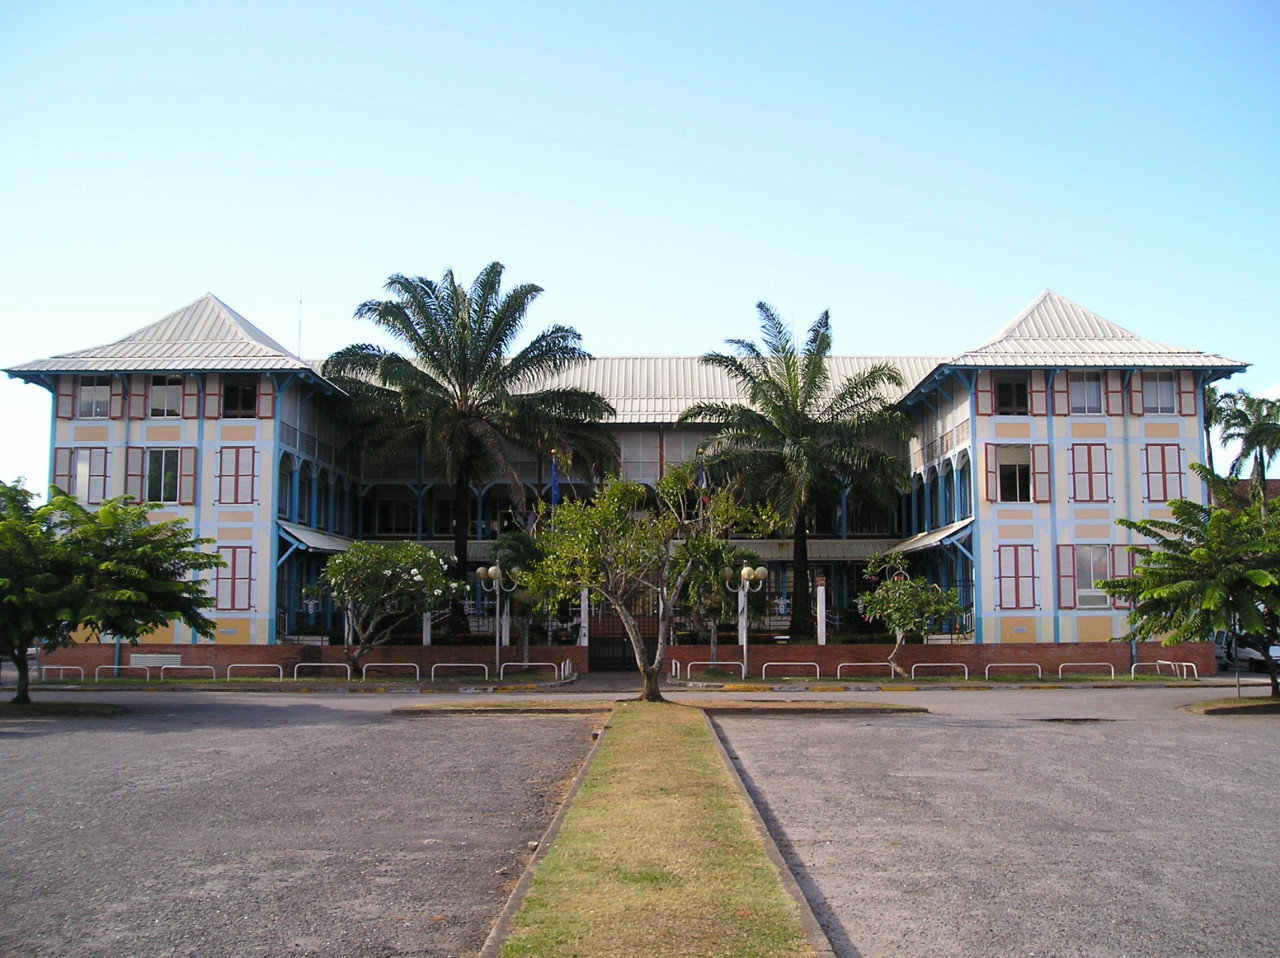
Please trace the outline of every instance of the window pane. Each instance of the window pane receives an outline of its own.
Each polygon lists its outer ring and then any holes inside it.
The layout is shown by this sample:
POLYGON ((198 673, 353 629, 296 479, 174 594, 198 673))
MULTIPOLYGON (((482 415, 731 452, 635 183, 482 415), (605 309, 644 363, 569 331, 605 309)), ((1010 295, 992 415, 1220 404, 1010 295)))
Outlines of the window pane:
POLYGON ((80 382, 77 413, 80 418, 105 418, 109 415, 110 387, 109 378, 105 376, 81 376, 80 382))
POLYGON ((175 375, 160 375, 151 377, 149 412, 150 417, 169 418, 179 417, 181 413, 182 385, 182 377, 175 375))
POLYGON ((1097 581, 1108 577, 1107 556, 1108 547, 1104 545, 1078 545, 1076 549, 1077 603, 1079 607, 1107 607, 1110 598, 1093 584, 1097 581))
POLYGON ((1070 373, 1069 383, 1070 387, 1070 409, 1073 414, 1100 414, 1102 410, 1102 385, 1100 372, 1070 373))

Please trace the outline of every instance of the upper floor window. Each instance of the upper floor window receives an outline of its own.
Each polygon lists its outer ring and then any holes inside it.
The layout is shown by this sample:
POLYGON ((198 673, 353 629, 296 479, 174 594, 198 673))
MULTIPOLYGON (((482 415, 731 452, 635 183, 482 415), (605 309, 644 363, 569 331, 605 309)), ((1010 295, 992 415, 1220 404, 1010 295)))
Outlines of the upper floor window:
POLYGON ((181 416, 183 385, 183 377, 179 375, 153 375, 150 381, 148 414, 152 417, 161 418, 176 418, 181 416))
POLYGON ((998 415, 1028 415, 1030 411, 1029 400, 1028 375, 1024 373, 993 373, 994 413, 998 415))
POLYGON ((77 413, 78 418, 107 418, 110 414, 111 388, 110 377, 101 375, 87 375, 80 377, 78 386, 77 413))
POLYGON ((1103 398, 1102 375, 1100 371, 1070 372, 1069 379, 1070 413, 1075 414, 1100 415, 1103 410, 1103 398))
POLYGON ((1003 445, 998 447, 997 458, 998 480, 998 493, 996 501, 1003 502, 1032 502, 1031 487, 1031 450, 1029 445, 1003 445))
POLYGON ((1143 395, 1143 409, 1145 413, 1171 415, 1178 413, 1178 404, 1176 374, 1172 371, 1158 371, 1142 373, 1143 395))
POLYGON ((151 449, 147 452, 146 475, 146 501, 165 503, 173 503, 178 501, 179 449, 151 449))
POLYGON ((223 378, 222 391, 222 418, 257 418, 257 399, 258 377, 251 375, 228 375, 223 378))

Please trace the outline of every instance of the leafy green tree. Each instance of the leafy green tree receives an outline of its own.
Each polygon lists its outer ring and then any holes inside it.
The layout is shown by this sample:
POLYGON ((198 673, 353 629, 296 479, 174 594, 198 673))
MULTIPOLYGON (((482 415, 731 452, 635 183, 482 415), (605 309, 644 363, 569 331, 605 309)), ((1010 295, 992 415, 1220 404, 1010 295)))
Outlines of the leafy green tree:
POLYGON ((1263 516, 1259 508, 1231 509, 1180 500, 1169 503, 1172 519, 1117 520, 1118 524, 1136 531, 1154 544, 1129 547, 1135 558, 1132 577, 1100 581, 1099 585, 1109 594, 1135 603, 1129 617, 1130 631, 1122 639, 1160 640, 1167 644, 1188 641, 1206 641, 1218 629, 1238 634, 1241 643, 1258 649, 1268 661, 1273 696, 1280 696, 1276 663, 1269 653, 1270 647, 1280 641, 1280 517, 1263 516))
POLYGON ((42 645, 49 649, 69 643, 78 615, 79 593, 75 579, 76 557, 59 539, 52 523, 52 510, 33 507, 32 494, 20 485, 0 482, 0 651, 14 663, 18 678, 14 702, 30 703, 27 649, 42 645))
POLYGON ((1253 396, 1241 390, 1221 396, 1221 409, 1218 415, 1223 442, 1240 442, 1240 451, 1231 463, 1229 471, 1232 478, 1239 478, 1250 467, 1250 498, 1259 508, 1262 518, 1266 518, 1269 511, 1265 494, 1266 470, 1280 453, 1280 401, 1253 396))
POLYGON ((833 382, 829 365, 832 343, 829 314, 825 311, 810 328, 802 348, 798 348, 788 327, 768 304, 758 303, 763 347, 745 340, 729 340, 737 355, 710 353, 701 362, 727 374, 742 391, 743 402, 699 402, 684 412, 680 421, 717 424, 720 432, 704 446, 711 466, 736 480, 748 494, 766 498, 791 527, 794 543, 791 635, 804 638, 815 634, 808 560, 808 534, 817 504, 850 489, 849 501, 865 516, 893 515, 907 476, 905 465, 885 450, 885 439, 906 439, 910 423, 890 404, 884 390, 903 385, 900 373, 889 363, 877 363, 842 382, 833 382))
POLYGON ((903 677, 908 675, 896 660, 908 633, 925 633, 934 619, 959 618, 964 611, 955 588, 946 590, 924 579, 908 575, 906 558, 900 554, 889 553, 869 559, 864 574, 868 581, 879 582, 874 590, 861 596, 858 601, 862 612, 870 618, 880 620, 895 636, 895 646, 887 661, 895 673, 903 677))
POLYGON ((198 573, 223 566, 217 554, 201 551, 213 541, 194 537, 186 520, 148 521, 148 507, 124 497, 107 500, 92 512, 55 488, 47 505, 32 509, 30 492, 0 482, 0 626, 0 645, 19 670, 16 702, 29 702, 26 648, 39 644, 48 649, 72 643, 75 631, 85 628, 90 635, 115 635, 132 643, 161 626, 178 619, 201 634, 212 638, 216 624, 203 613, 214 603, 198 573))
POLYGON ((218 554, 201 550, 214 546, 215 539, 195 537, 188 522, 183 518, 154 522, 148 520, 148 511, 157 505, 136 503, 128 497, 112 498, 90 511, 70 497, 55 497, 50 504, 57 516, 56 525, 65 545, 80 557, 79 583, 83 596, 78 622, 93 635, 112 635, 136 644, 140 638, 177 619, 205 637, 213 638, 217 623, 204 613, 215 603, 199 573, 225 566, 218 554))
POLYGON ((758 510, 745 509, 725 490, 708 494, 695 484, 689 467, 676 468, 660 481, 652 498, 643 486, 620 479, 609 479, 591 500, 565 503, 555 510, 554 522, 543 523, 538 538, 545 557, 529 572, 530 588, 570 600, 584 587, 608 600, 622 621, 643 679, 642 699, 662 702, 659 681, 676 607, 681 603, 705 540, 723 539, 731 530, 767 521, 758 510), (642 602, 656 602, 659 610, 658 640, 654 658, 650 661, 633 610, 642 602))
POLYGON ((330 557, 321 571, 317 584, 309 589, 310 594, 317 596, 329 595, 344 617, 346 658, 353 671, 358 669, 361 659, 377 646, 388 643, 399 627, 449 603, 452 598, 465 594, 465 584, 450 576, 449 560, 427 547, 415 542, 380 542, 356 541, 346 551, 330 557))
MULTIPOLYGON (((607 458, 601 451, 618 449, 601 421, 615 410, 598 394, 574 387, 548 385, 557 374, 590 359, 576 330, 557 324, 541 331, 523 348, 515 348, 529 307, 542 289, 529 283, 501 292, 502 264, 488 265, 467 289, 448 270, 439 284, 427 278, 392 275, 385 286, 392 299, 368 301, 357 308, 355 318, 369 321, 406 348, 402 353, 369 344, 354 344, 334 354, 324 363, 324 372, 352 396, 350 410, 366 448, 383 457, 416 456, 436 461, 453 488, 454 573, 461 582, 468 570, 469 488, 497 477, 506 477, 516 506, 522 507, 526 495, 509 452, 563 437, 567 449, 589 448, 596 460, 607 458)), ((456 632, 467 631, 460 601, 453 603, 449 626, 456 632)))

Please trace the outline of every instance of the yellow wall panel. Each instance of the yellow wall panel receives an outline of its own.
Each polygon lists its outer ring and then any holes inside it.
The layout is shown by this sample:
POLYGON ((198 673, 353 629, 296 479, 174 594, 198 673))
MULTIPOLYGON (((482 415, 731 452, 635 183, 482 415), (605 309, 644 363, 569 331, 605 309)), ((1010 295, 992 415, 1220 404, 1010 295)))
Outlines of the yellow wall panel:
POLYGON ((1072 437, 1079 438, 1105 438, 1107 434, 1106 424, 1102 422, 1077 422, 1071 424, 1070 433, 1072 437))
POLYGON ((1113 616, 1079 616, 1076 620, 1076 636, 1078 642, 1102 642, 1109 641, 1114 637, 1113 616))
POLYGON ((1028 616, 1000 618, 1000 643, 1027 643, 1036 641, 1036 621, 1034 617, 1028 616))
POLYGON ((1030 438, 1031 434, 1030 423, 1004 422, 998 422, 994 424, 994 436, 997 438, 1030 438))

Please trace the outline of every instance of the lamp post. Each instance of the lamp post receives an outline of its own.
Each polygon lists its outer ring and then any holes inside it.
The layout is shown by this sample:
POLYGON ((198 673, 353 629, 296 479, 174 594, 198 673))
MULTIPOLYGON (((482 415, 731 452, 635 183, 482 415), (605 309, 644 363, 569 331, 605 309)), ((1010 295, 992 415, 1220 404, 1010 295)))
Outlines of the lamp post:
POLYGON ((484 592, 492 592, 495 596, 495 670, 501 672, 501 646, 508 637, 509 621, 509 602, 507 609, 503 609, 502 597, 504 593, 510 594, 518 587, 514 579, 504 578, 504 572, 498 564, 488 567, 480 566, 476 572, 478 586, 484 592))
POLYGON ((724 569, 722 574, 727 589, 732 592, 736 592, 738 596, 738 624, 739 642, 742 647, 744 679, 749 672, 748 655, 747 610, 747 596, 749 592, 757 592, 762 589, 767 575, 767 567, 761 566, 754 569, 744 562, 741 570, 736 571, 728 567, 724 569))

